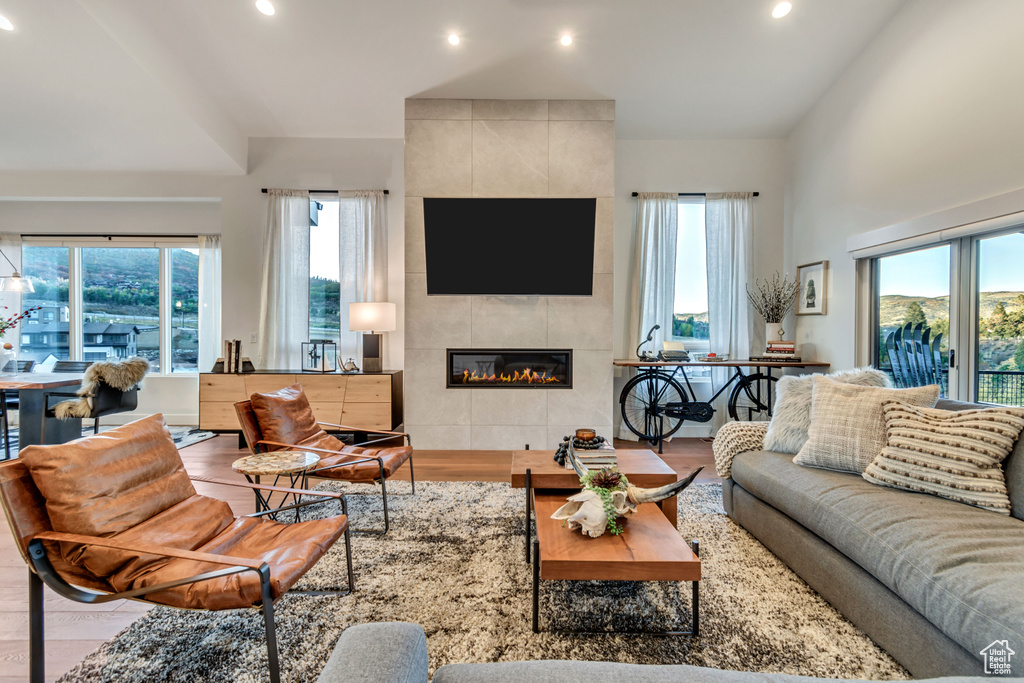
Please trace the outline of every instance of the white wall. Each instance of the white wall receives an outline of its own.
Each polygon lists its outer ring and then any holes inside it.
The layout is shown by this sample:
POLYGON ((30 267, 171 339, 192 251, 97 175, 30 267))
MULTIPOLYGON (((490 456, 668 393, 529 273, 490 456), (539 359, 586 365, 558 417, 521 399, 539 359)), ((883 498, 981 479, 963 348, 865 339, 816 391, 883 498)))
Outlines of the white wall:
MULTIPOLYGON (((754 201, 754 238, 755 276, 763 277, 782 267, 785 144, 784 140, 617 140, 615 178, 614 315, 613 346, 615 358, 633 358, 629 329, 631 287, 634 253, 634 216, 635 200, 630 196, 633 191, 694 192, 757 191, 761 194, 754 201)), ((617 369, 615 385, 616 409, 616 427, 619 421, 617 396, 628 376, 622 369, 617 369)), ((686 425, 679 435, 702 435, 709 432, 709 427, 686 425)), ((763 325, 756 323, 754 329, 758 337, 754 344, 763 344, 763 325)), ((711 395, 706 384, 700 387, 701 398, 706 399, 711 395)))
POLYGON ((1024 187, 1024 44, 1017 29, 1024 25, 1024 3, 1017 0, 920 0, 909 2, 822 98, 792 134, 788 144, 789 161, 786 210, 786 264, 791 270, 800 263, 829 259, 831 271, 828 316, 799 318, 797 341, 815 345, 819 358, 841 368, 854 364, 854 263, 845 250, 848 236, 1024 187))
MULTIPOLYGON (((400 329, 404 310, 404 142, 399 139, 298 139, 262 138, 249 140, 249 167, 247 176, 225 176, 171 173, 0 172, 0 232, 63 232, 102 233, 106 225, 111 232, 182 233, 221 232, 223 253, 223 336, 242 339, 246 355, 256 357, 249 336, 257 331, 266 196, 259 192, 264 186, 309 189, 389 189, 389 299, 398 304, 400 329), (91 201, 87 204, 43 201, 39 198, 127 199, 132 201, 91 201), (182 197, 219 201, 219 221, 210 218, 210 202, 181 202, 182 197), (138 198, 162 200, 142 202, 138 198)), ((198 383, 195 378, 153 377, 140 395, 140 414, 163 412, 177 424, 197 424, 198 383)), ((403 329, 387 335, 386 366, 401 370, 404 363, 403 329)))

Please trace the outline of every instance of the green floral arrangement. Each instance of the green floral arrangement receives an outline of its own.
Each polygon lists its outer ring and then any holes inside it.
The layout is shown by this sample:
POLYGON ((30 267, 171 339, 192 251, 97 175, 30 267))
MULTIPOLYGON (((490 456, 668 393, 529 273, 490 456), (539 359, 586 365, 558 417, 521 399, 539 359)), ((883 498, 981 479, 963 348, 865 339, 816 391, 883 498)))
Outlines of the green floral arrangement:
POLYGON ((607 520, 607 530, 614 535, 621 535, 625 529, 617 522, 618 514, 611 499, 614 491, 625 491, 629 484, 626 476, 618 472, 617 468, 603 468, 599 470, 590 470, 580 479, 580 483, 584 490, 592 491, 601 499, 607 520))

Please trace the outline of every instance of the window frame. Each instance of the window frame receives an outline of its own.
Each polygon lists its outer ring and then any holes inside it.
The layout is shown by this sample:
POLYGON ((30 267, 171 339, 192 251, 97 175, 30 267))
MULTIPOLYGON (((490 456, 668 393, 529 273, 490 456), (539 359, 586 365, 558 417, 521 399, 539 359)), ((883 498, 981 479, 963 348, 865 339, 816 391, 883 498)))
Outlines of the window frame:
POLYGON ((22 247, 66 247, 68 251, 68 296, 69 318, 68 345, 69 360, 85 360, 85 353, 82 248, 158 248, 159 323, 159 368, 151 368, 150 376, 197 377, 201 370, 172 372, 173 358, 173 327, 172 254, 173 250, 181 248, 199 249, 199 238, 195 235, 149 237, 139 236, 96 236, 52 237, 36 235, 22 235, 22 247))
POLYGON ((864 305, 858 303, 858 318, 867 320, 867 330, 858 324, 858 340, 870 337, 866 345, 868 356, 867 360, 873 367, 879 367, 882 351, 877 332, 879 325, 876 303, 879 286, 878 260, 884 258, 946 245, 950 246, 949 319, 950 326, 949 351, 954 361, 949 363, 947 398, 967 402, 977 402, 978 392, 977 362, 979 346, 978 325, 980 254, 978 244, 980 240, 1024 233, 1024 222, 995 230, 983 229, 967 234, 959 234, 857 259, 858 296, 864 297, 868 315, 864 316, 864 305))

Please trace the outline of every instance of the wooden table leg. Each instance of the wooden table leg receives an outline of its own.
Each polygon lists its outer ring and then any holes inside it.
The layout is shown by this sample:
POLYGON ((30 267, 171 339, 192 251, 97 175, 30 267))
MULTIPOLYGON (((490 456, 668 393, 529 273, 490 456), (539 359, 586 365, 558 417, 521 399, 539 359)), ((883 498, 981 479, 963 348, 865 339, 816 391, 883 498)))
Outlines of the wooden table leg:
POLYGON ((677 496, 672 496, 657 503, 666 517, 672 524, 673 526, 677 526, 677 496))

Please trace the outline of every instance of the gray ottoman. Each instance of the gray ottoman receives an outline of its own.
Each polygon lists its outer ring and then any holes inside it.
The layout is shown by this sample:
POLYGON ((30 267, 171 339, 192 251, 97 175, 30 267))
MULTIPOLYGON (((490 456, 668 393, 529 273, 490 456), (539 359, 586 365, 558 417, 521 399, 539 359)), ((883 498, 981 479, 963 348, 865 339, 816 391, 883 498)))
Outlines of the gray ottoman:
POLYGON ((318 679, 318 683, 428 683, 428 660, 425 633, 419 625, 400 622, 367 623, 351 627, 342 633, 330 658, 318 679))

